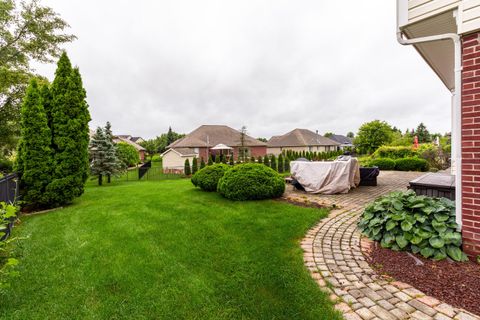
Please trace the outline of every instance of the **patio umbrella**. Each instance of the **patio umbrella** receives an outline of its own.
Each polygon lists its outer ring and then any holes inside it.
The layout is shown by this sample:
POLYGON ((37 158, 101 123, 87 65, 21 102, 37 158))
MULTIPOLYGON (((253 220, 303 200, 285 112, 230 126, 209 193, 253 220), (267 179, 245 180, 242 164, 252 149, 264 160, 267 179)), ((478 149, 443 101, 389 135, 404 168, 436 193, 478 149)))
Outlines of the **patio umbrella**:
POLYGON ((230 150, 234 149, 223 144, 217 144, 217 145, 209 149, 214 150, 230 150))

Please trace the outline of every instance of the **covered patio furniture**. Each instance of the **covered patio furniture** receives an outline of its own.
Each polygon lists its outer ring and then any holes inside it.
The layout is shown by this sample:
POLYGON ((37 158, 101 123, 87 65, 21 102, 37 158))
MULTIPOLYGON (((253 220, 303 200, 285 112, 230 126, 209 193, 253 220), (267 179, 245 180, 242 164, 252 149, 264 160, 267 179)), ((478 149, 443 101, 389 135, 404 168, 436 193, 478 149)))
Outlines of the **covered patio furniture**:
POLYGON ((336 160, 332 162, 314 162, 292 161, 291 164, 291 170, 292 178, 298 182, 305 190, 306 192, 313 193, 329 194, 348 193, 349 190, 358 186, 360 182, 360 173, 358 159, 349 157, 342 160, 336 160))

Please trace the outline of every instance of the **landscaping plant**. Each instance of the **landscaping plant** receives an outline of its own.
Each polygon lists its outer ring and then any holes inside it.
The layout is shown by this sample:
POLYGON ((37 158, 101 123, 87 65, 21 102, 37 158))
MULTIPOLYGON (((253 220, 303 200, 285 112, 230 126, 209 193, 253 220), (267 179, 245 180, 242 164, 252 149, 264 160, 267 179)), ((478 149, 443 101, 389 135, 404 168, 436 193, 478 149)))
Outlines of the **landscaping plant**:
POLYGON ((261 164, 251 163, 237 165, 225 173, 223 177, 219 180, 217 189, 221 195, 231 200, 238 200, 242 201, 247 200, 257 200, 281 197, 285 190, 285 183, 283 178, 273 169, 261 164))
POLYGON ((191 168, 190 163, 188 157, 185 161, 184 166, 184 173, 186 176, 190 176, 191 174, 191 168))
POLYGON ((411 157, 409 158, 396 159, 395 162, 395 169, 399 171, 427 171, 429 167, 428 168, 428 163, 426 160, 415 157, 411 157))
POLYGON ((192 172, 190 173, 195 174, 198 170, 198 161, 196 157, 194 159, 193 157, 192 164, 192 172))
POLYGON ((382 247, 398 251, 403 250, 419 253, 424 257, 439 260, 449 257, 456 261, 465 261, 468 257, 460 250, 462 239, 455 218, 455 209, 454 202, 445 198, 432 198, 424 196, 417 196, 414 191, 410 190, 405 192, 393 192, 376 200, 367 206, 362 215, 358 225, 363 234, 372 240, 379 241, 382 247))
POLYGON ((125 142, 120 142, 116 144, 117 155, 119 159, 123 162, 126 167, 129 167, 137 165, 140 161, 139 155, 137 149, 136 151, 135 147, 125 142))
POLYGON ((217 189, 218 182, 220 179, 230 167, 224 164, 216 164, 214 165, 205 167, 205 168, 200 170, 192 176, 191 181, 193 185, 205 191, 210 191, 208 192, 216 191, 217 189))
POLYGON ((11 257, 10 251, 8 248, 8 244, 12 242, 17 240, 17 238, 3 239, 7 235, 8 224, 16 217, 18 209, 15 205, 7 204, 4 202, 0 202, 0 239, 2 239, 0 242, 0 289, 4 288, 8 286, 8 279, 14 277, 18 275, 18 273, 15 269, 18 264, 18 260, 11 257))

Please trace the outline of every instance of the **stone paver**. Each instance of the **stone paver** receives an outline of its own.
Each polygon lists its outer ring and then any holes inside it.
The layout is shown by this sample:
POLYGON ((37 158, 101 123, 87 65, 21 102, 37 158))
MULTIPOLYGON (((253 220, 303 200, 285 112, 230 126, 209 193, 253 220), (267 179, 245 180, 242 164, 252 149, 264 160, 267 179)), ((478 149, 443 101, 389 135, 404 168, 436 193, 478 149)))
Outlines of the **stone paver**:
POLYGON ((332 301, 336 303, 337 310, 341 311, 346 319, 465 319, 480 320, 480 317, 461 309, 451 306, 425 294, 408 284, 396 281, 390 283, 381 277, 368 265, 362 252, 362 244, 366 247, 368 240, 362 237, 357 228, 357 222, 365 205, 382 195, 395 190, 405 190, 409 181, 422 174, 414 172, 404 172, 382 171, 378 179, 378 187, 360 187, 351 191, 347 194, 335 195, 316 195, 294 190, 289 186, 284 198, 305 203, 312 202, 334 208, 330 215, 309 231, 303 240, 301 246, 304 251, 304 258, 305 264, 312 276, 324 291, 328 292, 332 301))

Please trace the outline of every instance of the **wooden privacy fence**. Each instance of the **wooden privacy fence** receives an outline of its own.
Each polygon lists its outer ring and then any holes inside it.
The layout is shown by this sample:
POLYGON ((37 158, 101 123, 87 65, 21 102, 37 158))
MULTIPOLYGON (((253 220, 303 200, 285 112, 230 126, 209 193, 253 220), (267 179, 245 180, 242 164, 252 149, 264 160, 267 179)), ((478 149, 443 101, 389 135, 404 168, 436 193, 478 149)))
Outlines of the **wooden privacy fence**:
POLYGON ((6 176, 1 178, 0 179, 0 202, 13 203, 14 203, 18 195, 18 187, 17 189, 18 182, 17 175, 15 174, 10 174, 6 176))

